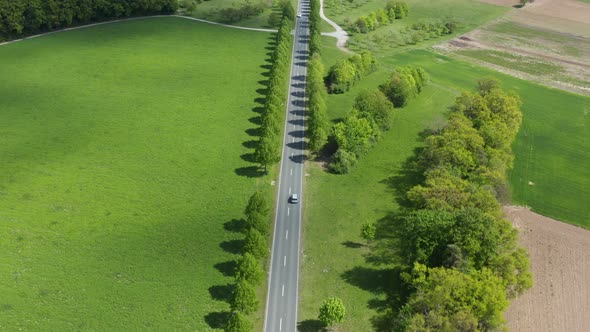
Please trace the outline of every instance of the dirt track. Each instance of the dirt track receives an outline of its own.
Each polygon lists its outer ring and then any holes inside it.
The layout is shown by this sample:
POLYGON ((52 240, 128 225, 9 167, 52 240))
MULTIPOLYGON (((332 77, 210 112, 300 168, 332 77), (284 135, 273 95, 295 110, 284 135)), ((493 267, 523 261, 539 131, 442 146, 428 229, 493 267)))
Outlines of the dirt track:
POLYGON ((554 332, 569 331, 590 331, 590 231, 541 216, 521 207, 506 207, 505 212, 515 227, 519 228, 521 244, 529 250, 535 284, 533 288, 520 297, 512 301, 511 306, 505 315, 510 331, 533 331, 537 332, 550 331, 554 332))

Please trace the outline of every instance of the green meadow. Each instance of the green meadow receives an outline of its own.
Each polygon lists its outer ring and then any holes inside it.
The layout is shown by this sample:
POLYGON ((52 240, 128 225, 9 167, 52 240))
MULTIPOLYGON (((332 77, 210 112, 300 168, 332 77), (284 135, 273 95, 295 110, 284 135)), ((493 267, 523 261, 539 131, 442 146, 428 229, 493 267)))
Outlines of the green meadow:
MULTIPOLYGON (((519 94, 523 102, 524 121, 514 146, 516 158, 513 171, 509 174, 514 204, 530 205, 534 211, 572 223, 590 228, 590 170, 586 167, 590 162, 590 98, 572 94, 518 79, 426 50, 414 50, 378 58, 380 67, 378 71, 365 78, 349 92, 341 95, 330 95, 328 99, 329 116, 335 121, 343 117, 350 108, 356 95, 363 89, 375 89, 383 82, 395 66, 406 65, 422 66, 431 77, 431 82, 418 97, 402 109, 397 109, 392 127, 360 161, 348 175, 337 175, 326 172, 315 162, 307 166, 305 218, 300 313, 301 327, 313 331, 321 301, 330 296, 342 297, 347 309, 347 318, 339 327, 339 331, 356 331, 371 330, 376 316, 392 304, 399 303, 400 293, 396 259, 392 263, 381 265, 367 262, 368 247, 360 236, 360 226, 366 222, 375 222, 388 216, 399 208, 398 202, 405 187, 413 185, 413 179, 406 174, 403 163, 414 155, 414 149, 423 145, 420 133, 426 129, 438 127, 444 123, 444 114, 461 91, 473 89, 478 79, 491 76, 498 78, 504 87, 519 94)), ((323 59, 328 66, 343 56, 333 46, 334 40, 324 39, 323 59)))
POLYGON ((230 305, 226 303, 231 263, 237 257, 241 235, 229 231, 232 221, 241 217, 249 195, 268 181, 268 177, 255 177, 255 167, 250 161, 264 77, 270 34, 229 29, 177 18, 162 18, 128 21, 49 35, 0 47, 0 225, 0 330, 75 330, 177 330, 204 331, 218 327, 230 305))

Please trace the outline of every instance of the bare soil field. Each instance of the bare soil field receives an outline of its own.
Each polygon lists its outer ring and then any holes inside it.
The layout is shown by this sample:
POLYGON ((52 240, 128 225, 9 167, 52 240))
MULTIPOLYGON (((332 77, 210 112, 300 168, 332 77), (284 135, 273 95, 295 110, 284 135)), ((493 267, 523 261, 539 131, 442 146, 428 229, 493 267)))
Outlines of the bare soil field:
MULTIPOLYGON (((572 0, 538 0, 522 8, 515 8, 502 18, 436 47, 443 52, 449 52, 457 56, 517 77, 534 81, 569 91, 590 95, 590 4, 572 0)), ((510 0, 480 0, 489 3, 505 6, 512 6, 518 1, 510 0)))
POLYGON ((552 331, 559 332, 590 331, 590 231, 542 216, 522 207, 505 207, 504 211, 515 227, 519 229, 521 244, 529 250, 534 277, 534 284, 533 288, 520 297, 512 301, 511 306, 505 315, 510 331, 533 331, 537 332, 552 331))

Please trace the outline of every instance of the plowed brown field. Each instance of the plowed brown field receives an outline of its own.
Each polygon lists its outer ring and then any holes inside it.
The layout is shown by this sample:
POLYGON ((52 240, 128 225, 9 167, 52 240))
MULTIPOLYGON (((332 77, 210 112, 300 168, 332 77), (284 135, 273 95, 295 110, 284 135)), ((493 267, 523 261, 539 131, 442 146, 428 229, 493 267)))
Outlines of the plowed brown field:
POLYGON ((578 332, 590 331, 590 231, 538 215, 525 208, 512 206, 504 209, 508 217, 519 230, 521 244, 529 250, 535 283, 533 288, 520 297, 512 301, 511 306, 505 315, 510 331, 553 332, 578 332))

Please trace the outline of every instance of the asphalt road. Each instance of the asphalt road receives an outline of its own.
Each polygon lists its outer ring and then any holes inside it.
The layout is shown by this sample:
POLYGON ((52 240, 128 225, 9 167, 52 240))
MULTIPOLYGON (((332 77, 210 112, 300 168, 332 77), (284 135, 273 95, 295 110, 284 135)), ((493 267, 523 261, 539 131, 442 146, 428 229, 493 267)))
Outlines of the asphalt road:
POLYGON ((302 13, 302 17, 296 20, 295 34, 289 88, 289 94, 279 181, 278 186, 278 196, 272 252, 264 330, 268 332, 295 332, 297 328, 297 315, 301 214, 302 206, 305 202, 302 187, 304 172, 305 149, 304 134, 305 99, 305 87, 307 68, 309 27, 308 26, 309 0, 299 0, 297 13, 302 13), (293 204, 288 200, 292 194, 299 194, 299 203, 293 204))

